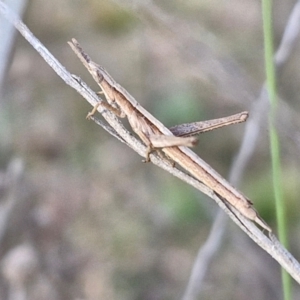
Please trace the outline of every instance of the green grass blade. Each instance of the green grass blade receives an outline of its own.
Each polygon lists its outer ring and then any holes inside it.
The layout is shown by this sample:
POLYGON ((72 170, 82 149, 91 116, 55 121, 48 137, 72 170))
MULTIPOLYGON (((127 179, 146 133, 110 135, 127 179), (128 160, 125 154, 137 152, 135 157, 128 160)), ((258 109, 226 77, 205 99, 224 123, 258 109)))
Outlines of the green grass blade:
MULTIPOLYGON (((286 247, 288 247, 286 212, 283 194, 280 155, 280 145, 278 135, 274 125, 277 103, 276 70, 273 57, 274 57, 273 37, 272 14, 272 0, 263 0, 262 3, 263 27, 264 33, 265 57, 265 64, 268 95, 270 100, 269 122, 270 140, 270 147, 272 166, 272 175, 276 209, 276 215, 278 227, 279 238, 282 244, 286 247)), ((282 279, 284 299, 289 300, 291 299, 291 280, 289 275, 282 269, 282 279)))

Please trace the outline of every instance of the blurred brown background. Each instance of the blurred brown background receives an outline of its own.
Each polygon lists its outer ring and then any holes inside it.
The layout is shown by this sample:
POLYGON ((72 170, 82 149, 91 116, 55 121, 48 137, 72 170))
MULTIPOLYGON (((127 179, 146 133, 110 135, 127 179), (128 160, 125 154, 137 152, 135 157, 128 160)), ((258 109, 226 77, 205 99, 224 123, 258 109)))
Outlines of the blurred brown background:
MULTIPOLYGON (((0 198, 1 202, 0 221, 1 262, 0 299, 182 299, 197 252, 207 237, 218 208, 214 202, 190 187, 150 164, 143 164, 140 157, 84 117, 91 108, 77 93, 64 83, 21 36, 17 34, 10 56, 2 88, 0 108, 0 198)), ((96 62, 100 64, 148 110, 168 126, 186 122, 216 118, 251 109, 257 100, 265 78, 261 12, 261 1, 174 0, 152 1, 125 0, 71 1, 42 1, 32 0, 27 3, 23 18, 25 23, 59 61, 71 72, 81 76, 93 89, 99 90, 66 42, 75 37, 96 62)), ((255 246, 233 223, 229 222, 221 248, 207 271, 199 299, 281 299, 280 272, 277 263, 255 246)), ((278 123, 282 151, 283 181, 290 230, 291 252, 299 259, 299 124, 300 61, 298 44, 279 75, 280 113, 278 123)), ((241 180, 240 189, 252 200, 262 216, 275 229, 275 212, 270 169, 269 138, 265 121, 261 129, 255 152, 241 180)), ((244 133, 245 124, 240 124, 202 135, 195 151, 225 177, 237 152, 244 133)), ((295 1, 275 1, 274 19, 275 41, 278 45, 295 1)), ((295 286, 295 299, 299 293, 299 288, 295 286)), ((0 29, 0 36, 6 32, 0 29)))

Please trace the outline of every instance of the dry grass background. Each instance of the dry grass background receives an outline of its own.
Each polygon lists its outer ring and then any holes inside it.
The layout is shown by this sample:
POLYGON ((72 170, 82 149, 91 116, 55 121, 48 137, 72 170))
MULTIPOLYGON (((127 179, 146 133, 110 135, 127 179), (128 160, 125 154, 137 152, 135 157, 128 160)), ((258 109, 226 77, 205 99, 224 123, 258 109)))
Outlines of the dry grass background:
MULTIPOLYGON (((22 37, 17 36, 4 85, 0 107, 1 193, 3 208, 13 198, 15 202, 13 212, 0 236, 2 268, 0 287, 0 299, 19 299, 11 292, 22 288, 26 290, 28 299, 181 299, 198 249, 205 240, 217 209, 214 203, 181 182, 151 165, 141 164, 141 158, 113 139, 85 117, 90 108, 81 97, 64 84, 22 37)), ((250 109, 259 93, 264 80, 262 29, 260 1, 144 1, 39 1, 31 0, 26 10, 24 21, 33 32, 70 71, 79 75, 97 91, 96 86, 68 46, 67 41, 74 37, 80 42, 95 61, 99 63, 147 109, 167 125, 219 117, 250 109)), ((279 267, 275 262, 241 235, 231 223, 221 248, 207 273, 200 299, 281 299, 279 267)), ((291 250, 299 259, 299 223, 298 219, 299 169, 299 46, 280 74, 279 89, 283 107, 278 125, 281 134, 285 193, 290 225, 291 250)), ((270 172, 268 133, 266 127, 262 127, 259 143, 244 176, 241 189, 253 201, 263 217, 275 228, 275 215, 270 172)), ((243 135, 244 125, 238 125, 200 136, 200 144, 195 151, 222 174, 226 175, 243 135)), ((275 6, 275 39, 279 42, 294 1, 277 2, 275 6)))

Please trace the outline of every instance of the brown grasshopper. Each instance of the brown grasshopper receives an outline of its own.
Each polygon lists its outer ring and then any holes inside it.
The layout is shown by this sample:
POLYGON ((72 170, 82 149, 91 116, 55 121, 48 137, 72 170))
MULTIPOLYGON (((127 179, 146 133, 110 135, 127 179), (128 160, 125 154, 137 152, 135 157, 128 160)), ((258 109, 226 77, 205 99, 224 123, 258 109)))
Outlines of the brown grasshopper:
MULTIPOLYGON (((149 156, 152 151, 159 148, 171 159, 197 179, 214 191, 221 199, 225 200, 247 218, 255 222, 271 233, 272 230, 258 214, 254 208, 252 202, 230 185, 227 181, 205 162, 187 147, 193 146, 197 142, 197 138, 190 136, 199 133, 199 128, 191 131, 191 124, 180 125, 174 128, 168 129, 159 121, 140 105, 129 93, 112 78, 104 68, 92 61, 76 40, 74 38, 69 44, 73 50, 90 73, 96 82, 100 87, 108 102, 99 102, 88 115, 89 118, 96 112, 98 107, 102 106, 109 110, 121 118, 127 117, 133 130, 147 146, 145 157, 147 162, 150 160, 149 156)), ((238 122, 245 121, 248 115, 247 112, 239 113, 238 122)), ((211 130, 214 126, 206 125, 202 123, 203 131, 211 130)), ((215 127, 220 127, 220 123, 215 127)))

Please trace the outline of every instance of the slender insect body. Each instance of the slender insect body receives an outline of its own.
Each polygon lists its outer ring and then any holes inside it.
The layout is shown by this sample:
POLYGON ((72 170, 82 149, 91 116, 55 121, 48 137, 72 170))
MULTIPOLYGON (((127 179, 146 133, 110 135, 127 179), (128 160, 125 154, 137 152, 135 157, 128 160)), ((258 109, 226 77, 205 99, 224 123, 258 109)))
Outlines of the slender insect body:
MULTIPOLYGON (((170 159, 177 163, 194 177, 219 195, 242 214, 262 227, 271 233, 271 229, 258 214, 250 201, 234 188, 219 174, 191 150, 187 148, 193 146, 197 140, 195 137, 189 137, 189 135, 198 133, 202 129, 195 129, 196 123, 193 123, 194 128, 187 132, 186 128, 188 124, 184 124, 184 128, 180 132, 180 127, 173 128, 173 132, 177 132, 179 136, 176 136, 159 121, 146 110, 121 86, 117 84, 104 68, 91 61, 90 57, 86 54, 74 38, 69 44, 101 88, 106 98, 108 103, 99 102, 88 116, 93 115, 96 111, 98 106, 102 105, 120 117, 127 117, 133 130, 147 146, 146 155, 146 161, 149 161, 149 154, 154 150, 161 147, 163 151, 170 159)), ((248 112, 239 113, 239 117, 233 116, 212 121, 211 127, 216 128, 221 127, 221 124, 231 124, 243 121, 247 118, 248 112)), ((210 126, 206 124, 203 131, 210 130, 210 126)))

